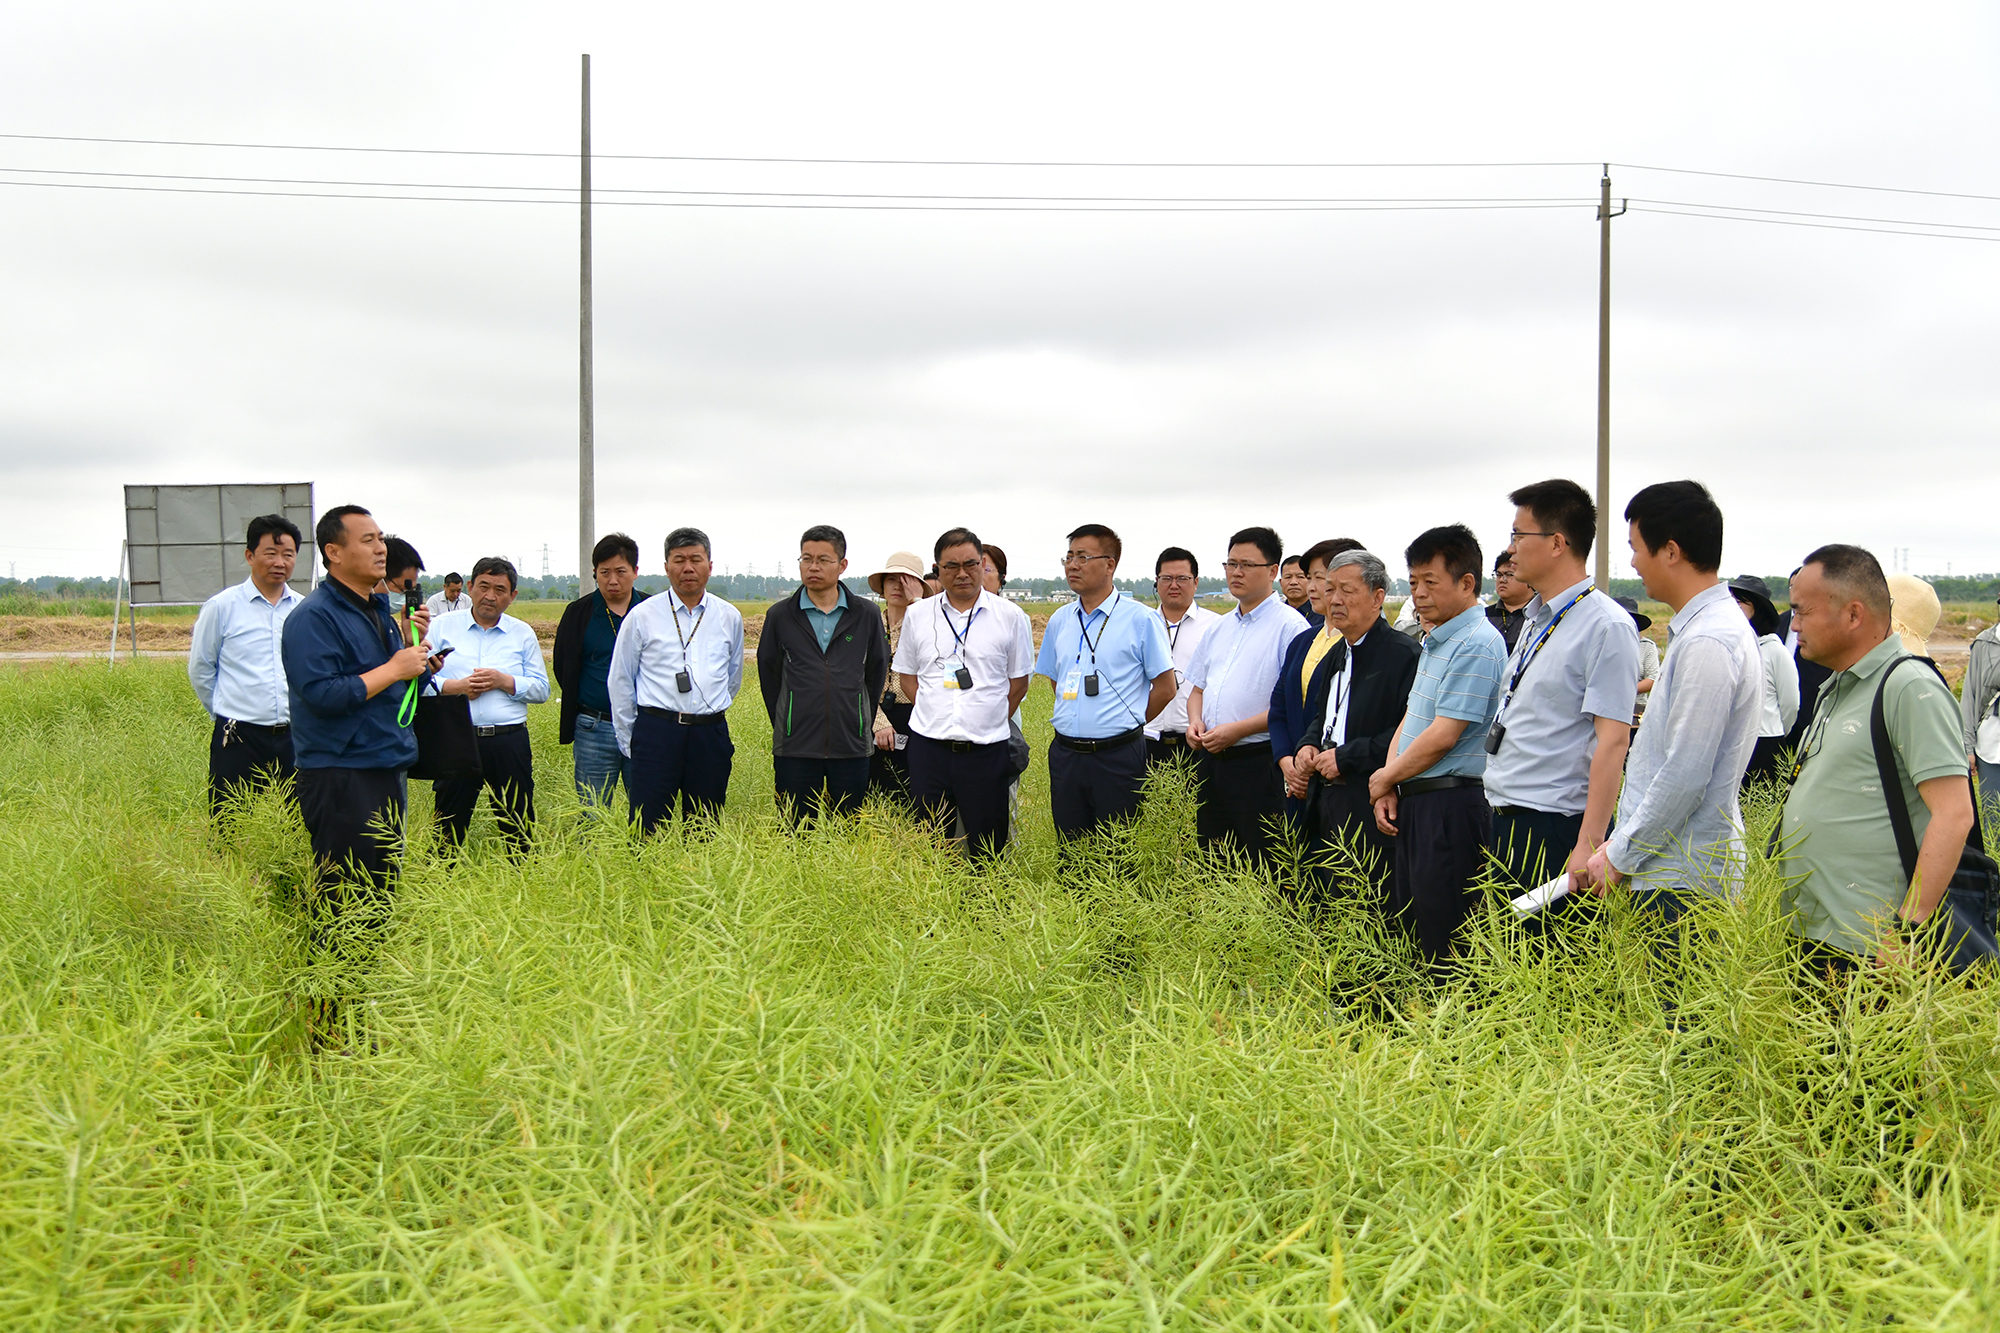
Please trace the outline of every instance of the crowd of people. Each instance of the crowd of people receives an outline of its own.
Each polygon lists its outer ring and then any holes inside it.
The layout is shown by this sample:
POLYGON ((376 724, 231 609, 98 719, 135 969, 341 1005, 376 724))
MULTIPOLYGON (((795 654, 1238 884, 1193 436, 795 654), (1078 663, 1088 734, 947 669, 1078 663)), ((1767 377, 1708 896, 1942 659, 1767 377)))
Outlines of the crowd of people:
MULTIPOLYGON (((1175 545, 1154 558, 1154 606, 1116 588, 1124 550, 1113 528, 1089 522, 1069 533, 1062 568, 1076 599, 1053 612, 1038 645, 1025 610, 1002 595, 1007 554, 963 527, 939 535, 928 559, 901 550, 854 584, 842 531, 815 525, 800 537, 798 589, 768 608, 754 652, 778 801, 794 822, 850 814, 875 792, 951 834, 975 860, 1003 854, 1019 823, 1019 778, 1032 762, 1019 714, 1035 676, 1052 692, 1049 814, 1064 849, 1140 811, 1151 769, 1179 765, 1193 782, 1198 841, 1265 866, 1295 901, 1358 893, 1443 976, 1488 870, 1554 903, 1534 928, 1591 910, 1614 889, 1669 928, 1701 898, 1733 899, 1746 872, 1741 786, 1763 779, 1786 793, 1772 841, 1803 956, 1818 971, 1891 958, 1939 906, 1976 829, 1970 772, 2000 768, 2000 641, 1980 636, 1960 704, 1928 658, 1907 651, 1891 582, 1865 549, 1822 545, 1792 575, 1783 616, 1761 578, 1722 579, 1723 513, 1693 480, 1647 486, 1624 509, 1631 560, 1650 598, 1672 610, 1662 654, 1637 603, 1600 590, 1586 573, 1599 515, 1583 487, 1557 478, 1514 490, 1509 543, 1489 565, 1472 530, 1458 523, 1422 531, 1399 554, 1411 594, 1392 625, 1388 559, 1353 538, 1322 540, 1289 557, 1271 528, 1247 527, 1230 537, 1221 566, 1233 606, 1221 614, 1196 605, 1200 559, 1175 545), (1279 847, 1304 846, 1303 874, 1278 873, 1279 847)), ((641 831, 721 814, 735 757, 728 716, 746 675, 744 617, 709 589, 713 553, 706 533, 680 526, 664 539, 665 593, 638 592, 639 545, 612 533, 592 551, 594 588, 564 608, 548 664, 533 627, 509 615, 519 575, 505 558, 484 558, 421 604, 418 553, 351 504, 327 511, 314 531, 326 577, 304 597, 289 586, 302 534, 281 516, 255 519, 246 532, 247 579, 207 603, 196 625, 189 677, 211 715, 210 794, 218 805, 244 782, 288 782, 326 881, 381 898, 393 882, 423 699, 466 699, 477 768, 438 777, 434 803, 444 839, 462 844, 483 789, 512 850, 528 849, 536 820, 527 709, 560 691, 560 743, 572 747, 575 790, 594 814, 624 792, 641 831)))

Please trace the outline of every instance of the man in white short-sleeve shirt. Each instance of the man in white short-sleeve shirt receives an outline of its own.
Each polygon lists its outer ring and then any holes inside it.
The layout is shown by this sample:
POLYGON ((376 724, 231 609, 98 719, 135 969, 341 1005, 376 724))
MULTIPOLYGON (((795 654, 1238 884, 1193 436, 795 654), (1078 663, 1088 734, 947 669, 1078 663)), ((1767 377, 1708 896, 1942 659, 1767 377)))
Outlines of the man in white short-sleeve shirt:
POLYGON ((924 815, 948 827, 954 812, 962 822, 970 854, 978 859, 1002 852, 1008 836, 1009 717, 1025 696, 1034 660, 1031 625, 1021 608, 983 589, 983 549, 976 535, 957 527, 939 537, 934 553, 944 593, 913 604, 906 613, 892 665, 904 694, 913 699, 908 754, 911 795, 924 815))
POLYGON ((1146 725, 1149 764, 1157 764, 1189 752, 1186 737, 1188 699, 1194 687, 1187 674, 1205 631, 1222 618, 1217 613, 1195 604, 1198 563, 1193 553, 1182 547, 1167 547, 1156 559, 1155 587, 1159 602, 1158 613, 1167 631, 1176 684, 1174 700, 1146 725))

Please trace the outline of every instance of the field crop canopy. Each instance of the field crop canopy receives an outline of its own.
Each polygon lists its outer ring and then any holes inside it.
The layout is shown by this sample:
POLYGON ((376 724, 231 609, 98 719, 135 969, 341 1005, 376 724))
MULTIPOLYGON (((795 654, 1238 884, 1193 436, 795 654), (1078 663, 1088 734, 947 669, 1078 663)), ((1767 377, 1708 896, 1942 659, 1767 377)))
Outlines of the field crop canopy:
POLYGON ((738 756, 727 816, 713 840, 632 835, 579 817, 552 706, 532 710, 542 822, 530 857, 509 861, 484 805, 464 856, 443 858, 431 838, 429 788, 413 783, 413 845, 387 937, 360 975, 328 978, 289 907, 306 858, 303 832, 278 799, 251 800, 212 836, 203 809, 207 724, 175 662, 21 668, 0 675, 0 1323, 6 1329, 1580 1329, 1908 1327, 1988 1330, 2000 1320, 2000 1023, 1995 988, 1903 973, 1867 977, 1836 998, 1796 987, 1771 868, 1756 862, 1744 906, 1697 914, 1705 938, 1669 1027, 1640 924, 1620 910, 1568 955, 1532 952, 1493 905, 1477 915, 1461 979, 1431 994, 1356 908, 1303 924, 1259 880, 1196 851, 1185 784, 1164 783, 1140 824, 1068 864, 1056 857, 1045 802, 1048 691, 1032 691, 1020 845, 995 869, 977 872, 888 808, 794 836, 773 813, 767 735, 749 683, 733 714, 738 756), (352 986, 355 1048, 308 1055, 299 1038, 301 1005, 327 984, 352 986))

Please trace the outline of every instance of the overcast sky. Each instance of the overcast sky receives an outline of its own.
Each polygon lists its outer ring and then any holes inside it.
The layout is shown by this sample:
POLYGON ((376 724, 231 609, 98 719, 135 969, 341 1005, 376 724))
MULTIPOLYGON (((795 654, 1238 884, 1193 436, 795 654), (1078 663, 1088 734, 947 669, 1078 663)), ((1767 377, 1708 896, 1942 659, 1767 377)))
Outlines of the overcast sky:
MULTIPOLYGON (((1267 522, 1294 548, 1348 534, 1393 557, 1422 526, 1457 520, 1504 542, 1512 487, 1556 474, 1594 484, 1597 234, 1592 209, 1090 213, 601 207, 596 212, 598 526, 637 536, 649 572, 672 525, 706 527, 721 565, 774 573, 810 522, 844 527, 857 574, 962 522, 1011 551, 1017 574, 1051 575, 1070 526, 1107 521, 1126 537, 1128 576, 1173 542, 1218 565, 1232 529, 1267 522)), ((9 134, 574 153, 579 52, 592 53, 598 153, 753 157, 1211 163, 1630 163, 2000 196, 2000 22, 1992 5, 1385 6, 1378 4, 643 5, 105 4, 76 0, 0 11, 0 130, 9 134)), ((123 483, 313 480, 321 507, 358 501, 419 545, 434 572, 495 553, 573 573, 576 561, 576 205, 247 197, 0 185, 0 558, 20 574, 113 572, 123 483)), ((2000 202, 1737 181, 1618 167, 1613 190, 1635 208, 1614 224, 1613 497, 1681 475, 1709 483, 1728 514, 1726 571, 1783 572, 1820 541, 1858 541, 1920 573, 2000 570, 1993 486, 2000 420, 2000 244, 1641 213, 1638 199, 1979 226, 2000 238, 2000 202)), ((600 188, 1002 196, 1590 199, 1598 167, 1353 170, 938 167, 600 161, 600 188)), ((233 150, 0 139, 0 178, 36 182, 176 184, 74 172, 426 183, 493 198, 499 185, 574 188, 575 160, 233 150)), ((371 188, 178 182, 209 188, 367 192, 371 188)))

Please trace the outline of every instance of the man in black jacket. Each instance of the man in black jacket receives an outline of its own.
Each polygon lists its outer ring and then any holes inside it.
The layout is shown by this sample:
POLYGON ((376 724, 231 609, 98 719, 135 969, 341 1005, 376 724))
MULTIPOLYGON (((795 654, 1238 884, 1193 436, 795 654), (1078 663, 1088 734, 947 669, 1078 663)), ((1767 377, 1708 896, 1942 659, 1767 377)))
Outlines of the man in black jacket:
POLYGON ((1354 550, 1335 555, 1325 568, 1327 623, 1339 629, 1342 639, 1329 656, 1333 674, 1301 728, 1294 769, 1312 772, 1305 800, 1310 855, 1317 889, 1325 894, 1334 882, 1337 845, 1375 864, 1361 867, 1370 882, 1380 885, 1394 861, 1392 841, 1378 829, 1368 794, 1370 775, 1385 764, 1416 676, 1421 644, 1395 631, 1381 614, 1388 583, 1384 562, 1367 550, 1354 550))
POLYGON ((582 805, 606 804, 614 797, 621 778, 629 782, 629 759, 620 751, 612 721, 607 677, 619 630, 630 609, 646 599, 647 594, 635 591, 638 557, 637 543, 624 533, 615 533, 602 537, 591 552, 596 589, 567 605, 560 619, 553 646, 553 676, 560 690, 559 743, 573 746, 575 787, 582 805))
POLYGON ((797 593, 774 603, 766 614, 757 649, 758 683, 772 723, 775 789, 796 825, 818 804, 828 813, 847 814, 857 810, 867 792, 873 749, 873 715, 887 678, 889 658, 883 617, 871 600, 850 591, 840 579, 847 567, 845 534, 829 525, 816 525, 802 534, 799 561, 802 583, 797 593))

